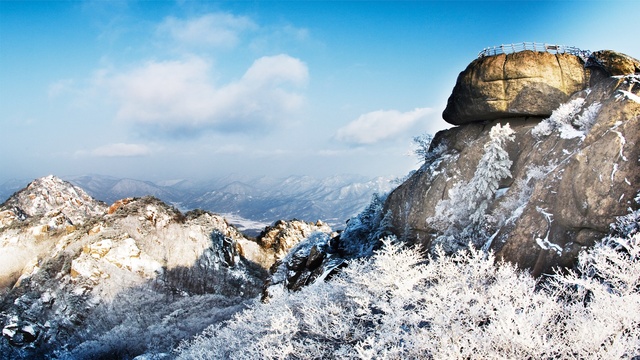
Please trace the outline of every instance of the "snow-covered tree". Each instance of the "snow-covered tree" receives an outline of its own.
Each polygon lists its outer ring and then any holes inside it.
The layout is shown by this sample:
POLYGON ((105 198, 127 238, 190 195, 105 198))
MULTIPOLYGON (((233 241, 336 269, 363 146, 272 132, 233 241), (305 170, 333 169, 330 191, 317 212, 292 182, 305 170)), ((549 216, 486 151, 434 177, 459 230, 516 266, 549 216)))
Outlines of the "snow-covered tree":
POLYGON ((583 358, 595 359, 632 358, 640 353, 640 265, 640 234, 608 237, 598 246, 581 257, 577 273, 558 275, 543 286, 526 272, 519 271, 514 265, 497 262, 491 254, 473 248, 448 256, 426 258, 418 249, 406 248, 391 238, 385 238, 383 247, 375 252, 373 257, 354 260, 338 275, 328 282, 315 283, 297 292, 284 294, 268 304, 257 303, 227 322, 212 326, 177 350, 178 359, 317 359, 326 358, 349 359, 477 359, 492 358, 541 359, 556 358, 560 359, 583 358))
POLYGON ((433 134, 424 133, 413 137, 413 143, 414 147, 413 153, 417 156, 420 161, 427 161, 431 155, 430 148, 433 138, 433 134))
POLYGON ((551 135, 553 132, 557 132, 562 139, 571 139, 575 138, 584 139, 586 134, 593 124, 601 107, 600 102, 594 102, 585 108, 586 100, 583 98, 577 98, 560 105, 557 109, 553 111, 550 117, 542 121, 532 130, 532 134, 538 138, 551 135))
POLYGON ((370 204, 358 215, 349 219, 347 225, 340 238, 340 245, 342 252, 349 257, 353 257, 370 256, 373 252, 380 244, 379 240, 383 237, 391 234, 391 213, 384 211, 384 202, 387 196, 375 193, 372 197, 370 204))
POLYGON ((502 180, 511 176, 510 168, 512 164, 508 154, 504 148, 506 142, 514 139, 514 133, 508 123, 504 126, 497 124, 490 130, 490 140, 484 145, 484 153, 479 162, 473 177, 469 182, 461 182, 455 185, 449 192, 449 198, 442 200, 437 204, 434 217, 427 219, 430 226, 439 231, 441 235, 436 239, 436 243, 442 244, 448 253, 466 245, 470 242, 480 245, 485 236, 485 217, 487 209, 502 180))

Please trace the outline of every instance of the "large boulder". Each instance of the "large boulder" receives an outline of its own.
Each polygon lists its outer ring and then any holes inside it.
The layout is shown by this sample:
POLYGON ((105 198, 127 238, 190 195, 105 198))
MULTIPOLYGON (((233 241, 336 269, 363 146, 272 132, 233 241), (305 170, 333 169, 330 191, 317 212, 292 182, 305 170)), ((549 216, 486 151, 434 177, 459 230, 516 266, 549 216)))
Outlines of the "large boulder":
POLYGON ((460 74, 443 115, 444 120, 455 125, 494 120, 502 118, 525 117, 546 117, 563 102, 567 101, 570 95, 585 88, 588 80, 581 57, 567 53, 555 54, 545 52, 523 51, 515 53, 481 57, 475 60, 460 74))
POLYGON ((616 76, 640 73, 640 61, 637 60, 625 54, 624 54, 610 50, 600 50, 592 53, 589 57, 585 66, 588 68, 594 68, 603 70, 608 76, 616 76))
MULTIPOLYGON (((640 155, 640 78, 636 75, 607 77, 587 90, 577 92, 548 119, 541 122, 531 118, 502 119, 484 123, 474 123, 442 131, 436 135, 431 147, 432 157, 424 166, 388 196, 384 209, 391 211, 394 231, 399 237, 432 249, 439 234, 430 221, 436 216, 436 208, 440 202, 450 198, 450 190, 459 184, 470 181, 476 173, 478 164, 490 139, 490 129, 498 123, 509 123, 514 132, 514 141, 506 142, 504 147, 513 163, 510 168, 512 176, 502 179, 496 192, 489 199, 483 231, 490 235, 489 241, 479 245, 495 251, 499 258, 513 262, 538 274, 549 272, 556 266, 571 266, 582 249, 591 245, 609 231, 609 225, 619 216, 627 213, 629 207, 639 206, 634 199, 640 187, 640 170, 638 162, 640 155)), ((454 203, 449 206, 464 206, 454 203)))

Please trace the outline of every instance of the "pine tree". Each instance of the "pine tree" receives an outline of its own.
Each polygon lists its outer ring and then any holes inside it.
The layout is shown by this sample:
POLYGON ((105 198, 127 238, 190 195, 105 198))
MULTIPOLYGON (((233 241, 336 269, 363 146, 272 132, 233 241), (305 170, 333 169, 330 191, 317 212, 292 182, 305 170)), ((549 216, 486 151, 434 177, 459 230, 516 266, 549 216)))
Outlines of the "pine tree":
POLYGON ((513 131, 507 123, 504 127, 497 123, 490 131, 490 139, 484 147, 484 153, 479 162, 473 177, 469 182, 460 182, 449 191, 449 199, 441 200, 436 207, 436 215, 427 220, 432 227, 442 233, 435 242, 442 244, 448 253, 465 246, 470 242, 479 246, 484 237, 485 216, 488 207, 498 189, 500 182, 504 179, 511 176, 510 168, 512 164, 508 154, 504 148, 505 143, 514 139, 513 131))

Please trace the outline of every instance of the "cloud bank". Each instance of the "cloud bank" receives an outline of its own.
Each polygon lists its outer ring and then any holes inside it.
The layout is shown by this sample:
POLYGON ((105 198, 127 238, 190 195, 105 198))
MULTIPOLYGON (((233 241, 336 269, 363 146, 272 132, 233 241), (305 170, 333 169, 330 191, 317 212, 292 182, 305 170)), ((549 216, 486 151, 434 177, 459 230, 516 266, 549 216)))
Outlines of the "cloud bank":
POLYGON ((221 85, 216 85, 212 79, 214 70, 210 62, 201 57, 191 56, 181 60, 159 61, 151 61, 125 72, 114 73, 105 70, 98 73, 96 82, 101 86, 106 86, 117 105, 117 119, 138 124, 149 125, 168 131, 183 129, 194 130, 209 128, 228 131, 247 131, 253 128, 260 129, 283 120, 303 106, 305 100, 302 90, 308 81, 308 68, 302 61, 285 54, 273 56, 266 56, 255 60, 240 79, 221 85))
POLYGON ((356 145, 369 145, 394 138, 413 130, 416 125, 427 118, 434 110, 430 108, 417 108, 411 111, 403 112, 395 110, 380 110, 367 113, 362 115, 342 128, 338 129, 335 136, 337 140, 356 145))

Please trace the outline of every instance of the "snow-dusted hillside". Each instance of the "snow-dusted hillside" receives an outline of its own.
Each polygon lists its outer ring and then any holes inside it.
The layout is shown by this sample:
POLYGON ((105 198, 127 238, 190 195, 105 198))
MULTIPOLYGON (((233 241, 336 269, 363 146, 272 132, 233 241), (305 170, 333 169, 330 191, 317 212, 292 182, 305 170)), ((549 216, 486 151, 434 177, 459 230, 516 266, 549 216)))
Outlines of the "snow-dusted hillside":
POLYGON ((127 358, 147 351, 152 347, 158 351, 168 351, 178 343, 204 329, 212 319, 223 320, 242 308, 245 301, 260 295, 269 268, 293 246, 315 231, 332 232, 329 227, 321 223, 286 222, 255 240, 247 238, 222 217, 203 210, 192 211, 185 214, 153 197, 125 198, 109 206, 90 197, 81 189, 53 175, 36 180, 7 200, 0 208, 0 324, 3 336, 0 340, 0 359, 33 358, 127 358))

